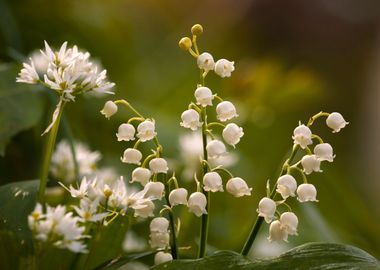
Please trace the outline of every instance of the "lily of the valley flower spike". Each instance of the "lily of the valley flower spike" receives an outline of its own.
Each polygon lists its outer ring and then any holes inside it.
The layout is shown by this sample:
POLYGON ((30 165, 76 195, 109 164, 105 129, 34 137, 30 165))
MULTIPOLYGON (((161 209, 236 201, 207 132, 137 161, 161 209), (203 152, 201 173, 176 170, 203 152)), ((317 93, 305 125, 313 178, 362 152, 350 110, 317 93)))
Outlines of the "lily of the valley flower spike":
POLYGON ((153 139, 157 134, 155 131, 155 124, 154 120, 151 120, 147 119, 139 124, 137 128, 138 134, 137 132, 137 136, 141 141, 142 142, 148 141, 153 139))
POLYGON ((149 167, 152 172, 156 174, 159 173, 167 173, 169 169, 167 163, 167 161, 163 158, 153 158, 149 163, 149 167))
POLYGON ((297 235, 298 219, 298 217, 292 212, 283 212, 280 217, 281 227, 287 234, 292 235, 297 235))
POLYGON ((122 158, 121 159, 122 162, 126 163, 139 165, 141 164, 142 154, 139 150, 131 148, 129 148, 125 150, 122 158))
POLYGON ((333 153, 333 149, 331 145, 327 143, 323 143, 316 145, 314 149, 314 153, 317 159, 321 160, 319 161, 324 161, 333 162, 333 160, 335 157, 335 155, 333 153))
POLYGON ((200 54, 197 59, 197 63, 199 68, 202 69, 207 72, 214 69, 215 65, 214 59, 213 59, 212 55, 206 52, 205 52, 201 54, 200 54))
POLYGON ((219 59, 215 64, 215 65, 214 69, 216 74, 223 78, 226 77, 230 77, 232 72, 235 70, 234 63, 233 61, 229 61, 225 59, 219 59))
POLYGON ((217 140, 213 140, 209 142, 208 143, 206 147, 208 155, 208 157, 212 159, 217 158, 226 154, 226 148, 224 144, 221 141, 217 140))
POLYGON ((108 119, 117 112, 118 108, 116 104, 115 103, 111 101, 107 101, 104 106, 103 108, 100 112, 108 119))
POLYGON ((148 183, 152 175, 151 171, 149 169, 140 167, 135 168, 132 173, 132 178, 131 183, 133 182, 137 182, 144 186, 148 183))
POLYGON ((222 179, 218 173, 216 172, 209 172, 204 175, 203 180, 204 187, 203 187, 205 191, 218 192, 218 191, 222 192, 223 190, 223 186, 222 179))
POLYGON ((306 155, 301 159, 301 163, 303 167, 303 170, 307 175, 312 173, 313 172, 322 172, 321 168, 320 170, 320 165, 321 161, 322 160, 318 159, 316 155, 306 155))
POLYGON ((305 149, 308 145, 312 144, 312 138, 311 140, 312 133, 308 126, 303 125, 299 125, 299 126, 295 128, 293 136, 294 144, 298 144, 303 149, 305 149))

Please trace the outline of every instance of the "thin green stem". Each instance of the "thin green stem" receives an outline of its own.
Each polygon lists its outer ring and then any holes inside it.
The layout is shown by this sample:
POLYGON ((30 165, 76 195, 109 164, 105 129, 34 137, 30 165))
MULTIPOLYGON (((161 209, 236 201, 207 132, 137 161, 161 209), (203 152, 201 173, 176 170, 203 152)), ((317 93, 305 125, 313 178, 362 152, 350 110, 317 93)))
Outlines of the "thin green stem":
POLYGON ((144 118, 130 103, 125 100, 117 100, 113 102, 116 104, 122 104, 126 106, 135 113, 138 117, 143 118, 144 118))
MULTIPOLYGON (((178 254, 178 250, 176 238, 176 230, 175 226, 173 213, 171 209, 168 212, 169 218, 170 230, 172 235, 171 240, 171 252, 173 259, 177 259, 179 258, 178 254)), ((170 188, 169 184, 170 185, 169 181, 166 181, 165 186, 166 191, 165 194, 165 198, 167 203, 169 207, 171 207, 169 199, 170 188)))

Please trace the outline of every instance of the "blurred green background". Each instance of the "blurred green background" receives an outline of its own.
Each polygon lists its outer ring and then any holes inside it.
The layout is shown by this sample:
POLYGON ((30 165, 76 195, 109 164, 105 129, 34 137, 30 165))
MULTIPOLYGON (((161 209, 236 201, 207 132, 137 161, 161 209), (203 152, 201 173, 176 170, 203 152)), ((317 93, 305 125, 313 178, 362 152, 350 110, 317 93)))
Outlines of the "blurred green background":
MULTIPOLYGON (((236 69, 231 78, 221 79, 212 74, 207 77, 207 85, 221 96, 236 102, 240 116, 239 123, 244 127, 245 135, 236 150, 239 160, 231 170, 245 179, 254 188, 252 198, 236 199, 226 193, 213 195, 209 244, 215 248, 239 250, 253 222, 258 201, 265 195, 265 184, 267 179, 275 180, 279 168, 292 145, 291 135, 295 125, 321 110, 341 112, 350 123, 340 134, 332 134, 321 121, 312 130, 333 145, 337 158, 333 164, 323 164, 324 174, 313 174, 310 179, 318 189, 319 203, 300 205, 293 200, 294 209, 300 217, 300 236, 291 238, 288 245, 268 244, 265 239, 268 227, 263 225, 261 238, 255 251, 255 256, 268 256, 308 241, 326 241, 353 244, 380 258, 380 158, 380 102, 380 2, 373 0, 354 1, 330 0, 308 1, 296 0, 280 1, 258 0, 159 1, 97 0, 88 1, 0 0, 0 60, 2 65, 22 62, 31 51, 42 48, 44 39, 56 48, 66 41, 89 51, 107 69, 110 80, 116 83, 116 98, 126 98, 146 115, 154 118, 166 155, 174 159, 180 154, 179 136, 190 132, 179 127, 180 115, 192 98, 197 83, 198 71, 193 58, 179 49, 177 43, 182 36, 189 35, 190 27, 195 23, 201 23, 206 30, 199 40, 200 50, 212 53, 215 58, 234 60, 236 69)), ((65 113, 75 138, 88 144, 91 149, 102 151, 102 164, 116 167, 119 173, 128 176, 131 168, 120 163, 119 158, 127 144, 118 143, 115 138, 118 125, 130 115, 126 111, 107 121, 99 112, 107 97, 99 99, 81 98, 67 106, 65 113)), ((50 119, 54 104, 48 99, 47 89, 38 89, 32 94, 40 99, 39 123, 12 137, 0 162, 0 184, 37 178, 45 137, 39 136, 50 119)), ((179 240, 181 246, 193 245, 198 235, 198 219, 186 213, 187 209, 180 209, 182 220, 182 228, 179 240)), ((2 85, 16 88, 15 78, 17 74, 16 68, 14 73, 8 73, 2 85)), ((148 224, 143 224, 136 231, 146 235, 148 224)), ((1 102, 0 114, 11 104, 1 102)))

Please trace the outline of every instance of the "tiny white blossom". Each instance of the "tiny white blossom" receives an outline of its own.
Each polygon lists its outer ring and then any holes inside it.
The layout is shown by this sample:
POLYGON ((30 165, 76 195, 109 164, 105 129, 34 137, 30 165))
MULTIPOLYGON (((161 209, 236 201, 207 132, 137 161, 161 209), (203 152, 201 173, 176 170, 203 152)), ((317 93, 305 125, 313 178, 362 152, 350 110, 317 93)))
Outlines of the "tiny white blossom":
POLYGON ((230 123, 226 125, 226 126, 223 130, 222 134, 223 138, 226 143, 235 147, 236 144, 239 143, 240 140, 243 135, 244 135, 243 128, 240 127, 234 123, 230 123))
POLYGON ((331 145, 327 143, 323 143, 315 146, 314 151, 314 153, 317 159, 318 159, 321 161, 326 161, 333 162, 333 160, 335 157, 335 155, 333 153, 333 149, 331 145))
POLYGON ((203 189, 206 191, 216 192, 221 191, 222 193, 223 189, 223 185, 221 176, 216 172, 209 172, 205 174, 203 178, 203 189))
POLYGON ((281 222, 278 220, 271 222, 269 229, 269 235, 268 239, 270 242, 274 241, 276 242, 283 241, 287 242, 288 235, 285 230, 281 227, 281 222))
POLYGON ((163 217, 157 217, 153 219, 152 220, 150 224, 150 232, 167 232, 168 230, 169 225, 169 221, 165 218, 163 217))
POLYGON ((157 252, 154 258, 154 264, 157 265, 167 262, 172 261, 173 259, 172 255, 169 253, 161 251, 160 251, 158 252, 157 252))
POLYGON ((201 86, 202 87, 198 87, 195 92, 194 95, 196 99, 196 104, 203 106, 201 107, 212 106, 212 100, 214 99, 214 95, 213 95, 211 90, 207 87, 201 86))
POLYGON ((185 128, 189 128, 194 131, 198 129, 202 124, 199 119, 200 119, 199 113, 193 109, 189 109, 189 110, 184 111, 181 116, 182 121, 180 124, 181 126, 185 128))
POLYGON ((134 140, 135 130, 134 126, 128 123, 124 123, 120 125, 118 129, 118 133, 116 134, 118 141, 127 141, 134 140))
POLYGON ((149 241, 151 248, 166 248, 169 244, 170 237, 168 232, 151 232, 150 235, 150 239, 149 241))
POLYGON ((219 59, 215 64, 214 70, 216 74, 223 78, 226 77, 230 77, 232 72, 235 70, 233 61, 229 61, 225 59, 219 59))
POLYGON ((149 165, 150 170, 155 174, 160 173, 167 173, 167 172, 169 169, 167 163, 167 161, 163 158, 152 158, 154 159, 150 160, 149 165))
POLYGON ((298 198, 297 198, 300 202, 315 201, 319 201, 316 199, 317 193, 317 191, 314 185, 310 184, 302 184, 298 186, 297 191, 298 198))
POLYGON ((276 202, 271 199, 267 197, 265 197, 260 200, 259 205, 257 210, 258 214, 258 216, 263 217, 267 223, 269 223, 274 219, 274 215, 276 211, 276 202))
POLYGON ((142 142, 148 141, 153 139, 157 134, 155 131, 155 124, 154 120, 151 120, 147 119, 139 124, 137 128, 137 136, 140 140, 142 142))
POLYGON ((85 176, 81 181, 80 185, 78 189, 75 189, 71 184, 68 190, 72 197, 76 198, 80 198, 81 199, 88 195, 87 194, 90 183, 91 182, 87 182, 87 180, 85 176))
POLYGON ((154 216, 153 211, 154 213, 155 206, 153 202, 149 200, 147 200, 140 204, 141 205, 137 208, 134 208, 135 212, 134 213, 134 217, 138 217, 145 218, 149 217, 154 216))
POLYGON ((307 175, 312 173, 313 171, 316 172, 322 172, 321 168, 320 170, 320 165, 321 161, 322 160, 318 159, 316 155, 306 155, 302 157, 301 161, 302 167, 303 165, 303 170, 307 175))
POLYGON ((327 126, 331 128, 333 131, 333 133, 337 133, 338 132, 347 125, 350 123, 348 121, 347 123, 341 114, 337 112, 330 113, 326 120, 326 122, 327 126))
POLYGON ((149 181, 152 174, 150 170, 146 168, 138 167, 139 168, 135 168, 132 173, 132 180, 130 181, 131 183, 135 182, 139 182, 142 186, 145 186, 149 181))
POLYGON ((197 59, 197 63, 199 68, 204 70, 207 71, 213 70, 215 66, 215 63, 213 58, 212 55, 206 52, 205 52, 201 54, 200 54, 197 59))
POLYGON ((144 188, 146 198, 160 199, 162 198, 164 194, 165 188, 164 184, 160 182, 150 182, 146 184, 144 188))
POLYGON ((229 193, 236 197, 249 196, 251 195, 252 188, 249 188, 247 184, 242 178, 238 177, 234 177, 227 181, 226 188, 229 193))
POLYGON ((110 100, 106 102, 103 108, 100 112, 108 119, 117 112, 118 108, 116 104, 112 101, 111 102, 110 100))
POLYGON ((128 148, 124 151, 123 156, 122 158, 121 156, 121 161, 124 163, 140 165, 141 164, 142 154, 139 150, 131 148, 128 148))
POLYGON ((188 191, 184 188, 178 188, 172 190, 169 195, 169 201, 171 206, 174 206, 182 204, 185 205, 187 204, 187 199, 188 191))
POLYGON ((310 129, 306 126, 302 124, 295 128, 292 137, 294 141, 294 144, 298 144, 303 149, 305 149, 307 146, 308 145, 312 144, 312 138, 311 140, 312 133, 310 129))
POLYGON ((226 148, 224 144, 220 141, 218 140, 213 140, 209 142, 208 142, 206 146, 207 153, 209 158, 212 159, 217 158, 226 154, 226 148))
POLYGON ((207 214, 206 205, 207 205, 207 201, 206 197, 203 193, 199 192, 195 192, 191 194, 188 201, 188 206, 189 212, 193 213, 198 217, 202 216, 203 214, 207 214))
POLYGON ((83 198, 80 202, 80 207, 76 207, 76 205, 74 208, 80 218, 79 220, 82 222, 86 222, 89 221, 94 222, 99 221, 106 217, 109 213, 97 213, 100 198, 95 199, 97 200, 91 201, 91 200, 87 198, 83 198))
POLYGON ((295 179, 292 175, 287 174, 278 178, 277 183, 277 187, 276 191, 281 194, 282 198, 285 199, 289 197, 290 196, 294 197, 295 196, 295 192, 297 188, 297 183, 295 179))
POLYGON ((23 62, 23 67, 18 75, 17 79, 16 77, 16 82, 26 83, 31 84, 36 84, 39 80, 39 76, 34 65, 34 63, 30 57, 30 64, 24 63, 23 62))
POLYGON ((281 227, 287 234, 292 235, 297 235, 298 218, 297 217, 293 212, 283 212, 280 217, 281 227))
POLYGON ((224 122, 238 116, 235 106, 229 101, 222 101, 217 105, 216 110, 217 115, 217 119, 223 122, 224 122))

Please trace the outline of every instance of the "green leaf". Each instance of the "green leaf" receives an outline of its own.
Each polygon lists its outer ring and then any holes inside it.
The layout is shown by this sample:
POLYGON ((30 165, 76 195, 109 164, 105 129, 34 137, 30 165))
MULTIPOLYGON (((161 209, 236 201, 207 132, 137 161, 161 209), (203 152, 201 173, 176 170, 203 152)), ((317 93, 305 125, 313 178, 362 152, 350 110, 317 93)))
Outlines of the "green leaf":
POLYGON ((338 244, 324 243, 310 243, 298 247, 291 250, 276 258, 269 260, 255 261, 251 261, 237 253, 230 251, 223 251, 217 252, 213 255, 202 259, 190 260, 180 260, 162 264, 152 268, 155 270, 168 270, 175 269, 186 270, 203 269, 207 270, 220 269, 235 269, 258 270, 296 269, 309 270, 356 269, 362 269, 371 270, 380 269, 380 264, 376 259, 364 251, 352 246, 338 244))
POLYGON ((34 126, 41 119, 43 107, 41 96, 36 91, 36 86, 29 85, 18 83, 16 83, 16 77, 19 71, 20 67, 16 67, 15 65, 0 65, 0 146, 0 156, 4 156, 6 146, 12 137, 21 131, 25 130, 34 126))
POLYGON ((117 257, 117 258, 107 261, 96 268, 93 270, 116 270, 120 268, 122 266, 128 263, 151 255, 155 253, 155 251, 148 251, 144 252, 140 252, 117 257))

